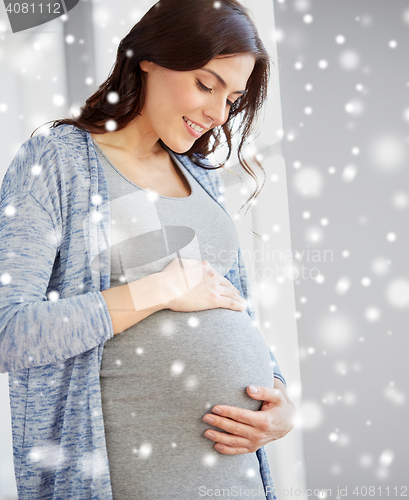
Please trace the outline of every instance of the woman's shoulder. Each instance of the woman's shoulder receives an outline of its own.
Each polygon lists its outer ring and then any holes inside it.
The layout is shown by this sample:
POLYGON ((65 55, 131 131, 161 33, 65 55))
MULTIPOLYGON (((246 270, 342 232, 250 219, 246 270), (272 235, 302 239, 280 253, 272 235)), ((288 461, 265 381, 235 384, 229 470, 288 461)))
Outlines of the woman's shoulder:
POLYGON ((31 137, 23 143, 16 155, 17 158, 22 155, 27 158, 34 157, 43 157, 52 151, 59 152, 61 156, 65 153, 69 155, 71 151, 79 150, 83 149, 84 153, 87 148, 87 132, 69 124, 63 124, 51 129, 47 129, 31 137))
POLYGON ((0 192, 0 199, 10 192, 29 192, 33 194, 44 191, 51 192, 55 191, 56 187, 61 186, 62 180, 67 181, 71 177, 76 175, 80 169, 81 160, 87 161, 88 155, 86 132, 71 125, 61 125, 31 137, 21 145, 8 168, 4 176, 0 192))
POLYGON ((73 125, 67 124, 63 124, 53 128, 45 129, 35 135, 34 135, 24 142, 21 147, 27 147, 35 150, 43 148, 50 144, 58 144, 56 143, 66 144, 72 142, 72 144, 86 141, 86 132, 73 125))

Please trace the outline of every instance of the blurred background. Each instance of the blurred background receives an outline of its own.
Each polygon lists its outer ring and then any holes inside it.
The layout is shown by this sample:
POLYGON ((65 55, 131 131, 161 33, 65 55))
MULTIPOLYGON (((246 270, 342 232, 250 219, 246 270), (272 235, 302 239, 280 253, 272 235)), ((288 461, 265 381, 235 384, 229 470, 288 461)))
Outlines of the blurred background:
POLYGON ((292 248, 301 277, 295 280, 295 289, 303 401, 305 464, 307 483, 310 488, 329 488, 335 497, 339 487, 348 498, 371 496, 378 498, 406 496, 408 483, 409 435, 407 428, 409 382, 407 356, 409 341, 407 334, 409 298, 408 231, 409 166, 408 161, 409 129, 409 72, 405 54, 409 54, 409 5, 407 1, 359 0, 328 1, 286 0, 275 3, 277 49, 283 123, 282 149, 286 164, 292 248), (305 266, 305 278, 300 272, 305 266))
MULTIPOLYGON (((276 356, 288 385, 288 390, 299 410, 296 428, 284 438, 266 446, 278 498, 332 498, 369 496, 379 498, 407 496, 408 430, 408 343, 405 326, 408 322, 409 294, 407 221, 409 200, 408 148, 409 140, 409 76, 407 58, 409 51, 409 3, 404 0, 248 0, 243 2, 251 11, 262 38, 274 62, 267 106, 257 135, 246 151, 257 156, 265 171, 265 186, 246 216, 239 209, 256 187, 244 174, 233 157, 222 173, 227 207, 236 220, 257 313, 259 328, 276 356), (253 238, 250 228, 263 237, 253 238)), ((107 77, 115 59, 118 43, 154 2, 150 0, 118 0, 114 6, 107 0, 83 0, 66 15, 38 27, 12 34, 3 2, 0 6, 0 136, 1 140, 0 181, 22 143, 44 122, 72 115, 107 77)), ((17 498, 14 479, 7 380, 7 374, 0 374, 0 500, 17 498)), ((223 161, 223 150, 213 160, 223 161)))

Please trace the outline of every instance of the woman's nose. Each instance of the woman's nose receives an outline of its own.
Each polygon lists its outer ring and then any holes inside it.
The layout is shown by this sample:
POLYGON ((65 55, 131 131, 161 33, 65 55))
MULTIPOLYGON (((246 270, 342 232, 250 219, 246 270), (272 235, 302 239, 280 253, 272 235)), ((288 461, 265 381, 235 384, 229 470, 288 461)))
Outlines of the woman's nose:
POLYGON ((221 125, 227 120, 228 114, 228 107, 225 100, 223 101, 218 100, 217 102, 215 101, 208 107, 205 113, 213 122, 213 128, 221 125))

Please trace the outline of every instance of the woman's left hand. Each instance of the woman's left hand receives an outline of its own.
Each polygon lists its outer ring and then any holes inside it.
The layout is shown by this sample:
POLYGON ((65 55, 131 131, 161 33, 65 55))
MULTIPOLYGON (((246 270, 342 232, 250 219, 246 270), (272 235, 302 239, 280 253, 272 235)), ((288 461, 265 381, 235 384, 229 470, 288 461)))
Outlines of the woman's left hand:
POLYGON ((226 405, 217 405, 212 408, 212 414, 207 414, 203 417, 204 421, 227 432, 219 432, 212 429, 205 431, 204 436, 216 443, 214 448, 221 453, 234 455, 254 452, 268 443, 283 437, 294 427, 296 411, 295 407, 289 398, 284 385, 275 377, 274 388, 258 386, 247 386, 247 394, 254 399, 263 401, 260 411, 254 411, 226 405), (257 387, 258 393, 252 393, 249 387, 257 387), (206 421, 206 417, 213 418, 213 422, 206 421))

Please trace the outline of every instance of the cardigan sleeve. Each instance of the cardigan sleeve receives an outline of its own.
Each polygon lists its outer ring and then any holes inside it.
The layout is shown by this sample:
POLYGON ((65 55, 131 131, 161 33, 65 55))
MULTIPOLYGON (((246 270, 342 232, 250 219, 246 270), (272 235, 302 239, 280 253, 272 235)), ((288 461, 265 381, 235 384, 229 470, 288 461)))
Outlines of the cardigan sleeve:
POLYGON ((85 352, 103 343, 113 336, 113 327, 106 303, 100 291, 87 293, 60 299, 56 291, 46 294, 58 251, 58 240, 57 233, 49 213, 30 192, 13 191, 6 194, 0 202, 0 372, 4 372, 59 362, 85 352))

